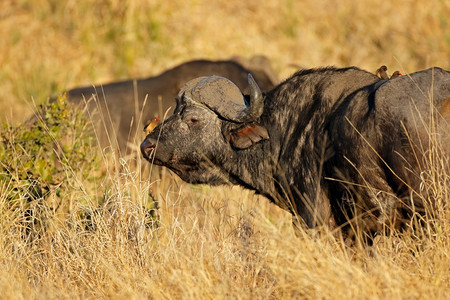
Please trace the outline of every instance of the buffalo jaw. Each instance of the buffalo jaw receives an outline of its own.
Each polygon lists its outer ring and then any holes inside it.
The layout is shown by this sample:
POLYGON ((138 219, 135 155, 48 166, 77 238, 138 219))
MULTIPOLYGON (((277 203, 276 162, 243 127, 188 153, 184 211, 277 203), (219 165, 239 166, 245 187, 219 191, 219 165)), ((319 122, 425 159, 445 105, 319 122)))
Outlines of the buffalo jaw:
POLYGON ((201 162, 194 164, 188 161, 184 162, 179 160, 176 154, 171 154, 168 158, 164 158, 159 155, 159 151, 157 151, 157 143, 151 138, 147 137, 140 146, 143 157, 152 164, 167 167, 184 181, 193 184, 202 184, 206 183, 212 185, 216 185, 231 184, 230 180, 227 175, 216 168, 211 163, 201 162))

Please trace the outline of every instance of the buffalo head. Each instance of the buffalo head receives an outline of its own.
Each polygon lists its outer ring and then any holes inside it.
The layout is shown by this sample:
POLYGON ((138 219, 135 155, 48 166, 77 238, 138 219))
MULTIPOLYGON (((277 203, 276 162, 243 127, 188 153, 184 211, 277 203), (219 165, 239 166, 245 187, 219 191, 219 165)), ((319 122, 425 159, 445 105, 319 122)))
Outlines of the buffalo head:
POLYGON ((248 78, 250 95, 244 96, 236 85, 226 78, 217 76, 201 77, 187 82, 180 91, 177 98, 177 106, 173 115, 149 133, 141 145, 141 150, 144 157, 152 163, 168 167, 186 182, 193 183, 223 184, 234 183, 228 171, 223 170, 223 163, 232 161, 236 151, 246 149, 263 140, 269 139, 269 135, 266 129, 257 123, 264 110, 264 100, 260 89, 249 73, 248 78))

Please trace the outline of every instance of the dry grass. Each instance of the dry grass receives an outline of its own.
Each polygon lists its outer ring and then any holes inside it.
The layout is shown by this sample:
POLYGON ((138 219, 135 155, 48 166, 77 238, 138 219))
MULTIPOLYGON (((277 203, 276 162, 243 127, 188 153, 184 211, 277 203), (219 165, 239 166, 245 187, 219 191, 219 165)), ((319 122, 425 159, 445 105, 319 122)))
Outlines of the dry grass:
MULTIPOLYGON (((93 182, 86 178, 73 178, 76 174, 67 171, 68 179, 79 182, 83 188, 76 187, 65 196, 62 209, 45 211, 47 228, 34 240, 24 234, 24 216, 14 213, 8 200, 12 188, 7 181, 0 186, 0 288, 3 298, 188 298, 290 298, 376 299, 409 298, 448 299, 450 292, 450 227, 448 159, 441 158, 437 149, 430 157, 426 187, 443 205, 415 231, 411 230, 380 237, 373 247, 348 247, 333 232, 302 231, 298 238, 294 235, 289 214, 241 188, 212 188, 184 184, 164 170, 160 180, 156 174, 148 181, 136 166, 143 164, 138 153, 127 160, 103 159, 108 168, 102 182, 93 182), (159 226, 152 225, 146 209, 149 204, 149 190, 159 202, 159 226), (87 211, 91 212, 91 228, 80 215, 87 211), (98 195, 104 195, 104 203, 99 210, 96 206, 98 195)), ((30 98, 42 103, 51 94, 73 86, 154 74, 185 60, 199 57, 217 59, 240 55, 266 54, 283 78, 295 70, 290 64, 312 67, 326 65, 355 65, 372 71, 385 63, 392 70, 399 69, 404 73, 436 65, 450 69, 450 29, 447 18, 450 13, 450 4, 446 1, 267 1, 263 3, 238 1, 166 1, 23 0, 0 2, 0 110, 7 112, 3 117, 14 122, 24 120, 31 112, 30 98)))
MULTIPOLYGON (((297 238, 293 232, 290 215, 280 209, 240 188, 228 188, 190 187, 166 174, 161 181, 142 181, 136 172, 108 173, 102 184, 110 184, 104 204, 98 209, 93 198, 103 191, 103 187, 94 188, 85 182, 90 201, 82 203, 71 198, 77 193, 69 194, 64 201, 71 204, 70 213, 55 212, 45 215, 48 228, 37 239, 23 234, 23 216, 12 213, 7 201, 8 187, 3 185, 0 202, 1 222, 0 256, 1 260, 0 287, 4 298, 84 298, 88 297, 119 298, 328 298, 336 299, 361 298, 419 298, 446 299, 450 290, 449 240, 450 236, 449 209, 440 209, 434 219, 426 218, 424 225, 417 230, 380 237, 373 247, 357 246, 347 247, 338 236, 326 230, 302 231, 297 238), (149 190, 159 198, 159 227, 149 224, 145 208, 149 190), (80 217, 79 212, 94 211, 91 221, 94 227, 86 227, 86 220, 80 217)), ((442 192, 448 195, 448 184, 442 192)))

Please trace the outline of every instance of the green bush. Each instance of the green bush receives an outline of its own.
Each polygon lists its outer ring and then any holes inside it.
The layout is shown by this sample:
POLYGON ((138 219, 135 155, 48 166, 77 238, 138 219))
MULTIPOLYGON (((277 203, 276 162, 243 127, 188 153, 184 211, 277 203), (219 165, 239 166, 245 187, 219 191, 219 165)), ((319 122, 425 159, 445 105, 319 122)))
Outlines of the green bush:
POLYGON ((5 187, 3 199, 7 201, 11 212, 15 212, 22 222, 27 233, 34 233, 39 232, 47 226, 49 220, 56 215, 57 210, 63 207, 70 210, 69 205, 60 205, 69 197, 73 197, 74 190, 79 190, 81 195, 86 194, 85 179, 94 180, 101 176, 100 165, 101 158, 93 144, 92 126, 82 109, 75 108, 65 100, 65 95, 38 107, 35 116, 26 122, 15 126, 4 124, 0 136, 0 184, 5 187))

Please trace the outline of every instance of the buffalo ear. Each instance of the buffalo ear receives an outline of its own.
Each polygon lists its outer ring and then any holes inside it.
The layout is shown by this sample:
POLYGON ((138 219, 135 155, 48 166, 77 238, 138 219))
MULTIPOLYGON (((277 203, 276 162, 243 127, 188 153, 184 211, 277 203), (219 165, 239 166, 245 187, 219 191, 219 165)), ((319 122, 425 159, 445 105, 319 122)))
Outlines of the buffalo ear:
POLYGON ((246 149, 260 141, 269 139, 269 134, 265 128, 255 123, 251 123, 230 132, 229 139, 234 147, 238 149, 246 149))

